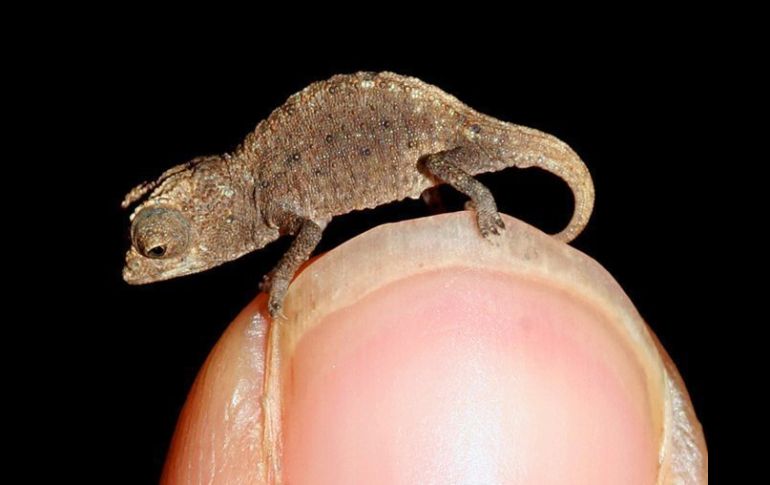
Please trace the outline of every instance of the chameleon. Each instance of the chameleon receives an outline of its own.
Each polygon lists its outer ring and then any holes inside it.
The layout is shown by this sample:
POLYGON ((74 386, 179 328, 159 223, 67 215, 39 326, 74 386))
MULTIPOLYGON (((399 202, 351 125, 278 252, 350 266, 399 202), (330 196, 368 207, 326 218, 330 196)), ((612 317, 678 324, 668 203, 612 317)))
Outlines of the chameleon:
POLYGON ((146 284, 206 270, 261 248, 285 234, 295 238, 274 269, 263 278, 260 288, 268 293, 268 311, 273 319, 281 315, 282 303, 293 275, 321 241, 323 230, 334 216, 409 198, 419 198, 423 192, 444 182, 470 198, 467 206, 474 210, 480 235, 490 240, 505 229, 492 194, 474 175, 510 167, 543 169, 565 180, 574 197, 574 211, 567 226, 553 237, 568 243, 586 226, 594 205, 594 185, 586 165, 568 145, 553 136, 537 130, 501 121, 473 110, 453 96, 421 80, 388 72, 357 72, 316 82, 295 94, 257 125, 231 153, 199 157, 170 169, 155 180, 135 186, 122 201, 123 209, 137 204, 130 217, 131 246, 126 255, 123 277, 128 284, 146 284))

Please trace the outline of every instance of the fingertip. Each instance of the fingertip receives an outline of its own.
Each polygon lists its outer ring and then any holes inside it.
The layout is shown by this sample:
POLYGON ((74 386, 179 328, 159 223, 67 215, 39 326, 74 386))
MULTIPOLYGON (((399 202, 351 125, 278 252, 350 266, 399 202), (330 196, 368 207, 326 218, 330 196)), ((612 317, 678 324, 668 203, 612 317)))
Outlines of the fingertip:
POLYGON ((460 213, 384 226, 360 236, 313 262, 293 283, 283 307, 287 320, 271 323, 262 294, 232 323, 201 370, 180 419, 164 472, 163 483, 368 483, 471 482, 502 483, 651 483, 681 479, 683 472, 674 466, 687 460, 689 483, 707 483, 707 451, 692 406, 673 367, 618 284, 590 258, 507 216, 505 229, 494 246, 481 239, 471 213, 460 213), (689 436, 677 435, 677 428, 693 430, 689 436))

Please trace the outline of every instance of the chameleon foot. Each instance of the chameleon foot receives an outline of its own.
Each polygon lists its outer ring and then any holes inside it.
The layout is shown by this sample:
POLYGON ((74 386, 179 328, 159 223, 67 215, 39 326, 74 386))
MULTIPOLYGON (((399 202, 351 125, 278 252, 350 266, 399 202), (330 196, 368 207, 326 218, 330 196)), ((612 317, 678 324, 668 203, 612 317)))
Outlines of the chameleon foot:
POLYGON ((268 311, 272 319, 276 319, 278 317, 286 318, 282 311, 283 302, 288 289, 289 281, 274 280, 270 280, 270 287, 268 291, 268 303, 267 305, 268 311))
POLYGON ((505 227, 504 223, 497 212, 483 212, 479 211, 477 214, 477 222, 482 236, 488 239, 492 235, 498 235, 502 233, 505 227))
POLYGON ((466 209, 476 211, 477 218, 477 222, 481 235, 485 238, 489 238, 493 235, 499 235, 504 231, 505 225, 500 216, 495 206, 489 207, 485 207, 479 210, 472 201, 468 201, 465 205, 466 209))

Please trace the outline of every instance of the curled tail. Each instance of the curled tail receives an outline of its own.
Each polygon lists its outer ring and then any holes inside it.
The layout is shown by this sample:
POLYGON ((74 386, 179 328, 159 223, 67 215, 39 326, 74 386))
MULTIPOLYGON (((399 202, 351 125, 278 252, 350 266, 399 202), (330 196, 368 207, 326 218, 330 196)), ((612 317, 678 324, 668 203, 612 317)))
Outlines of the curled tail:
POLYGON ((478 145, 489 157, 489 162, 479 172, 500 170, 509 167, 537 167, 554 174, 566 182, 572 192, 574 200, 574 210, 570 221, 565 229, 553 236, 563 242, 570 242, 584 229, 592 213, 594 202, 594 185, 587 167, 576 153, 565 143, 553 136, 533 129, 489 119, 489 124, 474 138, 478 145))
POLYGON ((565 242, 570 242, 580 234, 587 224, 593 209, 595 197, 593 181, 587 168, 580 158, 573 152, 574 157, 568 162, 575 165, 571 168, 560 171, 566 164, 561 167, 548 168, 543 167, 563 179, 568 185, 573 193, 574 203, 574 207, 573 214, 567 226, 561 231, 553 236, 565 242))

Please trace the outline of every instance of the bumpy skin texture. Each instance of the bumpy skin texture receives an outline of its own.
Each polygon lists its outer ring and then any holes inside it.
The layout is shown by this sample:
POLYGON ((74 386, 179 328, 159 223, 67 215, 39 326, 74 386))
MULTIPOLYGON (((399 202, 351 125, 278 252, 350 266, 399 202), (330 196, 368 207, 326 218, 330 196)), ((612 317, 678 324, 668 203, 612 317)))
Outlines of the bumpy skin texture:
POLYGON ((421 195, 423 191, 444 182, 470 197, 483 236, 492 237, 504 228, 491 193, 471 175, 512 167, 539 167, 564 179, 573 191, 576 209, 568 226, 555 237, 568 242, 578 235, 590 218, 594 197, 592 178, 582 161, 568 146, 556 138, 536 130, 503 122, 476 112, 448 94, 417 79, 385 72, 341 75, 311 85, 291 97, 256 128, 232 154, 199 158, 166 171, 158 180, 135 187, 123 202, 124 208, 145 198, 132 213, 132 246, 127 255, 123 279, 132 284, 148 283, 205 270, 260 248, 284 234, 297 235, 289 251, 264 282, 263 288, 270 292, 270 312, 277 316, 291 277, 316 246, 327 223, 333 216, 421 195))

